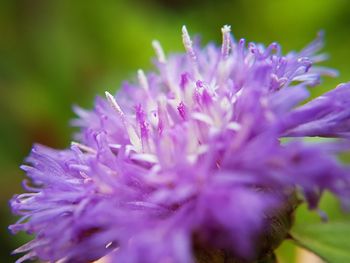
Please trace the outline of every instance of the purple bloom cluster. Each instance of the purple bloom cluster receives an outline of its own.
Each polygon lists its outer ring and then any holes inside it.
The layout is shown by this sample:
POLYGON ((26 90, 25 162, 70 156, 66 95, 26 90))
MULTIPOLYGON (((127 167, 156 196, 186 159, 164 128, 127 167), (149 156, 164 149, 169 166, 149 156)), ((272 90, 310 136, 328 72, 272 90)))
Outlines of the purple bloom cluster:
POLYGON ((198 40, 192 41, 184 26, 182 30, 185 53, 166 56, 158 42, 152 42, 157 55, 155 62, 156 72, 145 73, 139 69, 136 83, 125 83, 115 97, 106 91, 106 98, 97 97, 93 111, 75 108, 78 118, 72 122, 81 129, 69 149, 57 150, 36 144, 22 168, 30 179, 23 184, 28 193, 17 195, 10 201, 14 213, 21 216, 20 220, 9 228, 14 232, 23 231, 35 235, 34 240, 17 249, 15 253, 27 252, 18 262, 33 258, 50 261, 71 262, 89 262, 107 255, 112 262, 135 263, 193 263, 201 250, 216 249, 247 261, 261 257, 261 237, 273 227, 271 217, 281 211, 292 195, 308 203, 310 209, 315 209, 323 192, 329 191, 338 196, 344 205, 350 205, 350 168, 337 159, 338 153, 349 149, 350 127, 350 84, 343 84, 315 99, 305 102, 309 96, 308 88, 319 84, 321 75, 336 75, 333 70, 312 65, 325 59, 325 54, 317 54, 323 45, 322 34, 302 51, 282 55, 280 45, 273 43, 265 48, 262 44, 246 43, 244 39, 235 41, 226 25, 222 29, 223 41, 221 48, 211 43, 201 49, 198 40), (311 143, 298 139, 312 136, 337 138, 311 143))

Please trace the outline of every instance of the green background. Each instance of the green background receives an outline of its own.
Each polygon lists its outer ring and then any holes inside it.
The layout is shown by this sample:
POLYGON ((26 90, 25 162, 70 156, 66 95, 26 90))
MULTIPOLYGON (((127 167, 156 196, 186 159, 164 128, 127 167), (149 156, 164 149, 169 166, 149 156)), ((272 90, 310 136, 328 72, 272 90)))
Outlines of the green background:
MULTIPOLYGON (((318 30, 324 29, 326 33, 326 46, 324 50, 332 56, 325 64, 340 70, 340 77, 336 79, 326 79, 322 86, 312 91, 314 96, 350 79, 350 1, 342 0, 287 0, 251 1, 247 0, 233 1, 215 0, 176 1, 156 0, 143 1, 139 0, 97 1, 0 0, 0 158, 0 249, 0 262, 13 262, 14 258, 9 256, 10 252, 25 240, 24 236, 13 237, 8 232, 7 225, 15 221, 8 208, 8 200, 13 194, 22 192, 20 183, 25 177, 18 167, 30 150, 32 143, 37 142, 58 148, 68 147, 72 130, 68 123, 73 118, 72 105, 77 104, 91 109, 94 96, 106 90, 115 91, 125 79, 134 80, 136 70, 140 68, 147 70, 152 69, 151 57, 155 56, 150 42, 154 39, 160 40, 166 53, 183 50, 181 38, 181 26, 185 24, 191 34, 200 33, 205 44, 210 40, 220 43, 221 37, 220 27, 225 24, 231 25, 236 39, 244 37, 249 41, 268 43, 276 41, 282 45, 284 53, 293 49, 298 50, 314 38, 318 30)), ((304 213, 299 217, 304 221, 304 213)), ((291 252, 287 245, 285 250, 291 252)))

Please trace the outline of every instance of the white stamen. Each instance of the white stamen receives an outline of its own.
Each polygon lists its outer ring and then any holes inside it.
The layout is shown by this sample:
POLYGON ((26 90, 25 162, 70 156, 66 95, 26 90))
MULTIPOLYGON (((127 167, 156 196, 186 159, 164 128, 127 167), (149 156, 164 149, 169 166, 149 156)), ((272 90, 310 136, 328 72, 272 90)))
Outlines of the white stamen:
POLYGON ((130 141, 133 146, 139 151, 142 149, 142 144, 140 139, 136 133, 134 129, 127 121, 123 112, 113 96, 108 92, 106 90, 105 94, 108 101, 111 107, 116 111, 120 118, 129 136, 130 141))
POLYGON ((97 152, 92 148, 90 147, 80 143, 76 142, 72 141, 74 142, 71 142, 71 146, 75 146, 79 148, 81 150, 85 152, 94 154, 97 152))
POLYGON ((113 150, 118 150, 123 146, 120 144, 109 144, 109 147, 113 150))
POLYGON ((125 121, 125 116, 123 112, 113 96, 107 91, 105 91, 105 94, 108 101, 110 105, 118 114, 120 118, 124 123, 125 121))
POLYGON ((200 121, 209 125, 212 126, 214 125, 214 122, 211 117, 206 114, 198 112, 195 112, 191 114, 192 118, 196 120, 200 121))
POLYGON ((142 143, 140 139, 136 133, 134 129, 131 125, 127 125, 126 130, 127 128, 127 133, 128 133, 131 144, 135 147, 136 151, 141 151, 142 149, 142 143))
POLYGON ((106 248, 108 248, 112 246, 113 242, 109 242, 105 247, 106 248))
POLYGON ((154 175, 152 176, 156 175, 159 171, 161 171, 162 168, 161 167, 159 164, 157 164, 153 166, 150 170, 149 176, 150 174, 150 176, 154 175))
POLYGON ((141 69, 139 69, 137 73, 138 73, 138 80, 142 88, 146 91, 150 90, 149 89, 148 81, 146 76, 143 70, 141 69))
MULTIPOLYGON (((157 40, 152 41, 152 45, 155 51, 159 62, 165 64, 166 62, 166 58, 164 54, 163 50, 160 44, 157 40)), ((172 83, 174 82, 170 80, 167 68, 165 68, 164 77, 170 89, 174 92, 175 96, 178 96, 178 90, 176 86, 172 83)))
POLYGON ((208 145, 203 144, 198 146, 197 154, 199 155, 204 153, 208 151, 209 148, 208 145))
POLYGON ((221 51, 222 55, 223 58, 227 58, 227 57, 229 54, 230 49, 231 45, 230 35, 231 29, 231 27, 227 25, 224 25, 221 30, 222 32, 222 36, 223 38, 222 43, 222 47, 221 51))
POLYGON ((200 155, 201 155, 207 152, 209 147, 207 146, 209 145, 197 145, 197 151, 193 153, 188 155, 187 157, 189 162, 192 163, 196 162, 196 161, 200 155))
POLYGON ((137 152, 137 149, 132 145, 126 145, 125 150, 125 154, 128 156, 130 156, 131 153, 133 153, 137 152))
POLYGON ((141 161, 147 162, 152 164, 157 163, 158 163, 158 159, 157 156, 156 156, 152 154, 134 154, 130 157, 132 160, 141 161))
POLYGON ((191 164, 195 163, 198 157, 196 154, 189 154, 188 156, 187 154, 187 159, 191 164))
POLYGON ((197 62, 197 58, 195 52, 194 53, 192 42, 188 33, 186 26, 183 26, 182 29, 182 37, 184 46, 186 51, 189 55, 193 61, 193 62, 197 62))
POLYGON ((155 40, 153 40, 152 43, 152 45, 154 49, 159 62, 164 63, 166 63, 166 60, 164 52, 159 41, 155 40))
POLYGON ((227 125, 227 129, 229 129, 235 131, 239 131, 241 129, 241 125, 239 123, 235 122, 229 122, 227 125))

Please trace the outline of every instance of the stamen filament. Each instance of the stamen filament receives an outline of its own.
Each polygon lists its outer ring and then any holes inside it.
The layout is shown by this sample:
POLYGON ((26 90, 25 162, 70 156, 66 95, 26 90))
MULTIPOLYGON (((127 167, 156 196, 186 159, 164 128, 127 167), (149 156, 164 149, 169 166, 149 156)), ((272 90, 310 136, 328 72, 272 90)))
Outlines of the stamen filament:
POLYGON ((149 86, 147 78, 143 70, 141 69, 139 69, 137 73, 138 73, 138 80, 142 88, 146 91, 150 90, 149 89, 149 86))
POLYGON ((137 151, 141 151, 142 147, 141 139, 138 136, 135 130, 127 121, 123 112, 113 96, 108 92, 106 90, 105 94, 108 101, 112 108, 116 111, 120 118, 129 136, 130 141, 132 145, 136 148, 137 151))
POLYGON ((113 96, 107 91, 105 91, 105 94, 108 101, 111 107, 116 111, 123 123, 125 122, 125 116, 123 112, 113 96))
POLYGON ((159 62, 162 63, 166 63, 166 58, 163 50, 159 41, 155 40, 153 40, 152 43, 152 45, 154 49, 159 62))
POLYGON ((75 146, 79 148, 79 149, 88 153, 95 154, 96 152, 96 150, 90 147, 80 143, 73 141, 71 142, 71 146, 75 146))
POLYGON ((197 58, 193 48, 193 44, 188 33, 186 26, 183 26, 182 29, 182 37, 184 46, 186 51, 189 55, 193 61, 193 62, 197 63, 197 58))
POLYGON ((231 27, 227 25, 224 25, 221 30, 222 31, 222 35, 223 39, 222 42, 222 47, 221 52, 222 56, 224 59, 228 57, 230 50, 231 46, 231 42, 230 37, 231 27))
POLYGON ((182 36, 183 44, 187 53, 192 61, 195 78, 200 79, 201 79, 201 77, 199 73, 197 57, 195 52, 193 48, 193 43, 188 33, 186 26, 184 25, 182 28, 182 36))

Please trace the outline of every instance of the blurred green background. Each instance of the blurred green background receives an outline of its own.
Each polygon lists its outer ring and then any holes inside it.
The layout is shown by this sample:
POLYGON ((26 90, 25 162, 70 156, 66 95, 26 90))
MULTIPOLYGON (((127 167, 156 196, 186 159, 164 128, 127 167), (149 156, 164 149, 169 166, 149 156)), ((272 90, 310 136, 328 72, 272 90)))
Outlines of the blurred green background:
MULTIPOLYGON (((154 54, 150 43, 154 39, 160 40, 166 52, 183 50, 181 38, 181 26, 185 23, 191 34, 200 33, 204 43, 212 40, 219 43, 221 39, 220 29, 223 24, 230 24, 236 39, 244 37, 249 41, 268 43, 276 41, 282 44, 284 52, 301 48, 315 37, 317 31, 324 29, 326 33, 326 44, 325 51, 331 55, 331 59, 324 64, 340 70, 340 77, 336 79, 326 79, 322 86, 313 91, 314 96, 319 94, 341 82, 350 81, 350 0, 283 0, 254 1, 244 0, 232 1, 218 0, 214 1, 204 0, 187 1, 183 0, 129 0, 97 1, 0 0, 0 173, 0 225, 1 229, 0 242, 0 262, 13 262, 14 258, 9 255, 12 250, 24 242, 25 236, 12 237, 6 227, 15 220, 8 209, 8 200, 13 194, 22 192, 20 183, 25 176, 18 167, 30 150, 32 143, 37 142, 54 147, 68 147, 72 130, 68 123, 73 118, 72 105, 77 104, 91 109, 94 96, 106 90, 115 91, 124 79, 133 79, 137 69, 152 70, 151 58, 154 54)), ((281 250, 288 254, 293 248, 287 244, 281 250)), ((301 215, 301 220, 308 220, 301 215)), ((337 213, 330 212, 331 216, 337 213)))

